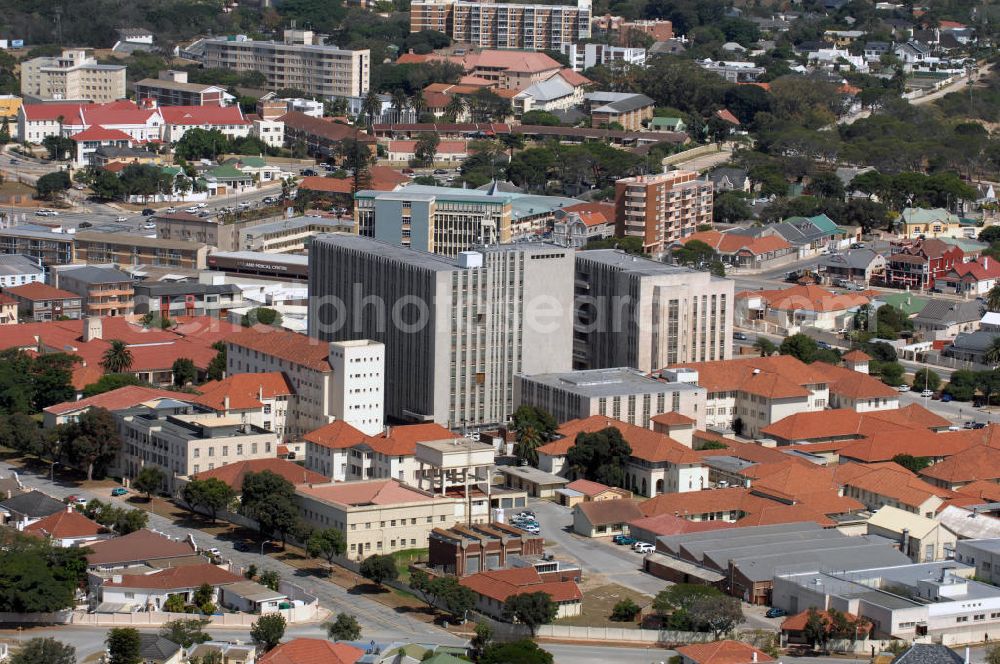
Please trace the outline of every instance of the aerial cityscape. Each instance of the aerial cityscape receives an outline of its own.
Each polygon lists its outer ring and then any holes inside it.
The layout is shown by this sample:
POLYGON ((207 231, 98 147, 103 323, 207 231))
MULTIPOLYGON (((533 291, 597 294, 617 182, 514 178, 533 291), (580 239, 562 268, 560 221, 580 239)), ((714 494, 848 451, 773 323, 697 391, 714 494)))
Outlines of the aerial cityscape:
POLYGON ((10 0, 0 20, 0 664, 1000 664, 1000 4, 970 0, 700 0, 10 0))

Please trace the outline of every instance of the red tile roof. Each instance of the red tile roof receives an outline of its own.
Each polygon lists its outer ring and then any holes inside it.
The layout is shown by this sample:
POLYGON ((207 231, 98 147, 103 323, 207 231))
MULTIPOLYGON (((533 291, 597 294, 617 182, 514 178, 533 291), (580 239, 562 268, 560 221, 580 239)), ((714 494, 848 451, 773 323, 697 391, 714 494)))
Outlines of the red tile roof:
POLYGON ((295 485, 311 483, 324 483, 329 482, 329 478, 315 472, 308 470, 297 464, 283 459, 273 458, 240 461, 197 473, 191 478, 201 480, 212 478, 218 479, 239 492, 242 486, 244 478, 251 473, 257 473, 268 471, 282 477, 295 485))
POLYGON ((806 441, 817 439, 852 437, 856 439, 886 431, 909 431, 920 425, 893 422, 892 418, 878 417, 883 413, 888 413, 893 411, 875 411, 867 413, 859 413, 852 409, 835 409, 821 411, 801 412, 790 415, 761 429, 761 436, 788 441, 806 441))
POLYGON ((553 456, 565 455, 581 433, 591 433, 600 431, 610 427, 618 429, 631 448, 633 457, 651 462, 662 462, 667 461, 676 464, 699 463, 700 457, 689 448, 664 434, 596 414, 587 418, 572 420, 563 424, 556 432, 563 437, 539 447, 537 452, 553 456))
MULTIPOLYGON (((811 610, 806 610, 797 614, 787 617, 781 624, 780 628, 782 632, 796 632, 804 630, 808 621, 811 610)), ((842 614, 847 620, 852 622, 858 619, 855 615, 849 612, 843 612, 842 614)), ((816 611, 821 617, 830 620, 830 614, 826 611, 816 611)), ((859 625, 858 634, 860 635, 868 631, 859 625)), ((834 627, 831 621, 827 626, 828 633, 834 627)))
POLYGON ((99 125, 93 125, 89 128, 70 136, 70 139, 78 142, 85 141, 104 141, 108 140, 119 141, 127 141, 131 142, 134 140, 132 136, 120 130, 114 129, 108 129, 99 125))
POLYGON ((165 536, 146 529, 142 529, 124 536, 105 541, 88 544, 91 553, 87 555, 88 564, 94 566, 141 562, 184 557, 196 554, 195 548, 186 540, 173 540, 165 536))
POLYGON ((549 594, 553 601, 560 602, 582 601, 582 593, 574 581, 544 581, 534 567, 526 567, 482 572, 460 579, 459 583, 480 595, 502 603, 510 596, 527 593, 543 592, 549 594))
POLYGON ((346 449, 364 441, 366 437, 364 433, 342 420, 337 420, 305 434, 303 437, 305 441, 331 449, 346 449))
POLYGON ((39 282, 35 282, 30 284, 5 289, 6 292, 26 300, 33 301, 37 301, 63 299, 81 299, 80 295, 39 282))
POLYGON ((965 263, 958 263, 950 270, 946 276, 962 278, 969 276, 978 281, 994 280, 1000 277, 1000 261, 986 257, 982 257, 977 260, 965 263))
POLYGON ((1000 502, 1000 484, 995 483, 982 480, 977 480, 955 490, 955 493, 972 498, 979 502, 1000 502))
POLYGON ((590 85, 593 81, 573 70, 568 68, 563 68, 558 73, 566 82, 575 87, 590 85))
POLYGON ((738 293, 736 297, 761 297, 771 309, 786 311, 795 311, 802 310, 820 312, 830 312, 847 310, 868 304, 871 300, 864 295, 851 293, 835 293, 814 285, 798 285, 783 289, 745 291, 738 293))
POLYGON ((863 362, 867 362, 872 359, 869 355, 858 349, 854 349, 846 353, 842 356, 842 359, 848 362, 858 363, 863 362))
POLYGON ((917 457, 926 457, 939 458, 952 456, 976 444, 977 439, 976 432, 964 431, 946 431, 938 433, 916 429, 909 430, 877 431, 840 450, 841 459, 849 459, 864 463, 886 462, 901 454, 907 454, 917 457))
POLYGON ((601 483, 583 479, 578 479, 566 485, 565 488, 580 492, 586 496, 593 497, 609 491, 614 492, 622 492, 624 490, 608 486, 601 483))
POLYGON ((329 361, 329 345, 313 337, 272 327, 259 326, 252 328, 247 328, 226 338, 226 342, 280 358, 293 364, 307 367, 316 371, 327 372, 332 371, 329 361))
POLYGON ((680 647, 676 649, 684 658, 692 660, 696 664, 751 664, 751 662, 774 662, 773 658, 762 651, 746 643, 730 640, 725 640, 703 644, 693 644, 680 647))
POLYGON ((168 568, 147 574, 124 574, 119 583, 112 580, 105 581, 101 587, 116 588, 134 588, 167 590, 195 588, 205 584, 215 587, 240 582, 245 580, 243 576, 235 574, 210 563, 195 565, 188 565, 168 568))
POLYGON ((722 254, 730 255, 743 251, 756 255, 782 250, 791 249, 791 245, 779 235, 756 237, 731 233, 722 233, 718 231, 710 230, 695 233, 679 241, 684 244, 696 240, 703 242, 722 254))
POLYGON ((298 638, 282 644, 263 655, 257 660, 257 664, 354 664, 365 654, 363 650, 343 643, 335 643, 322 639, 298 638))
POLYGON ((732 527, 736 524, 720 520, 704 521, 693 521, 671 514, 665 513, 654 516, 644 517, 630 521, 629 526, 634 529, 641 529, 653 533, 658 536, 669 536, 697 532, 703 532, 732 527))
POLYGON ((106 531, 103 527, 73 509, 67 509, 51 515, 24 528, 24 533, 50 537, 55 539, 82 538, 96 536, 106 531))
POLYGON ((933 497, 937 497, 943 500, 950 498, 953 493, 949 490, 934 486, 918 478, 911 472, 894 463, 863 464, 847 463, 836 466, 835 477, 839 483, 895 500, 908 507, 918 508, 933 497))
POLYGON ((1000 449, 984 444, 980 444, 968 448, 920 471, 919 475, 941 484, 952 485, 965 484, 982 480, 995 482, 1000 479, 1000 449))
POLYGON ((279 396, 290 396, 295 394, 293 386, 284 373, 280 372, 236 374, 220 381, 210 381, 199 387, 200 395, 190 398, 190 400, 218 411, 226 410, 226 401, 228 397, 228 408, 232 410, 240 410, 260 408, 264 405, 259 399, 273 399, 279 396))
POLYGON ((808 365, 789 355, 779 355, 762 358, 753 357, 694 363, 677 364, 673 367, 690 368, 698 372, 698 383, 710 393, 728 391, 740 391, 768 398, 783 398, 806 397, 811 393, 806 386, 828 384, 828 376, 813 365, 808 365))
POLYGON ((636 501, 629 499, 590 501, 578 503, 574 509, 579 510, 593 526, 604 526, 614 524, 626 523, 642 517, 643 513, 636 501))
POLYGON ((235 104, 231 106, 216 106, 212 105, 200 106, 164 106, 160 110, 165 122, 171 125, 246 125, 250 123, 243 115, 239 105, 235 104))
POLYGON ((671 411, 664 413, 658 414, 650 418, 652 422, 669 426, 676 425, 693 425, 697 421, 678 412, 671 411))
POLYGON ((300 494, 316 498, 324 501, 346 505, 393 505, 403 503, 430 501, 433 497, 392 479, 384 480, 363 481, 300 486, 297 490, 300 494))
POLYGON ((299 189, 326 193, 345 194, 349 195, 353 193, 353 183, 352 179, 321 176, 307 176, 302 178, 298 185, 299 189))
POLYGON ((123 387, 80 400, 64 402, 47 407, 43 411, 55 415, 60 415, 75 412, 83 409, 97 407, 113 411, 132 407, 151 400, 161 398, 170 398, 186 400, 191 396, 181 393, 138 385, 123 387))
POLYGON ((716 111, 715 116, 725 121, 735 125, 740 125, 740 122, 736 116, 727 109, 721 109, 716 111))

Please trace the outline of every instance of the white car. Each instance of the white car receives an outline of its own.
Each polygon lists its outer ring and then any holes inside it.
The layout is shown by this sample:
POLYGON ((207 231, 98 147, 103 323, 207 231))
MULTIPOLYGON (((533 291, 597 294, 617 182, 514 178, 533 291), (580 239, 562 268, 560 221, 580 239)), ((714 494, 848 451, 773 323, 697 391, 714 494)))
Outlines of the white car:
POLYGON ((128 220, 126 216, 118 216, 116 221, 119 222, 125 222, 128 220))
POLYGON ((655 551, 655 546, 649 543, 645 542, 636 542, 633 546, 633 550, 637 552, 642 554, 651 553, 655 551))
POLYGON ((221 550, 215 547, 211 548, 205 549, 204 551, 211 555, 216 557, 221 556, 221 550))
POLYGON ((926 389, 921 392, 921 397, 928 398, 933 396, 934 395, 934 391, 932 390, 926 389))
POLYGON ((910 386, 905 384, 902 384, 898 386, 897 390, 900 392, 906 392, 910 391, 910 386))

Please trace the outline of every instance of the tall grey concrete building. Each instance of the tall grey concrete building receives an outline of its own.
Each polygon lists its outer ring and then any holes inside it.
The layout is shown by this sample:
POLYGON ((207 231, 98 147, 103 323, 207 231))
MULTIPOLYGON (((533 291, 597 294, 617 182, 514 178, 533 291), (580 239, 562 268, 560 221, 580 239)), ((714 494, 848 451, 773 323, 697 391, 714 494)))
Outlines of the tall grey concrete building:
POLYGON ((574 369, 595 369, 615 367, 632 367, 645 372, 655 371, 673 363, 730 359, 734 301, 734 282, 705 272, 666 264, 611 249, 577 252, 576 257, 576 317, 574 333, 574 369))
POLYGON ((515 374, 568 371, 572 366, 574 252, 570 249, 539 244, 507 244, 459 254, 455 260, 359 236, 334 234, 317 236, 310 245, 309 335, 329 341, 365 338, 385 343, 385 416, 410 421, 433 421, 451 428, 484 426, 503 422, 514 412, 513 383, 515 374))

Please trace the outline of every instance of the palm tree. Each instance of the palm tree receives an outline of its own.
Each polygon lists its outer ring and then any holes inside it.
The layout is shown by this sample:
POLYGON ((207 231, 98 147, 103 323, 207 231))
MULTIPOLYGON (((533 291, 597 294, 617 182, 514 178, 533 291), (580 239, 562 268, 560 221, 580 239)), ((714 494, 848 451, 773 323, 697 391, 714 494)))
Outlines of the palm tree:
POLYGON ((538 467, 538 456, 537 449, 543 442, 541 432, 534 426, 528 423, 520 432, 519 438, 514 448, 514 453, 518 460, 523 461, 532 466, 538 467))
POLYGON ((984 359, 986 364, 992 367, 1000 366, 1000 337, 994 337, 990 345, 986 350, 984 354, 984 359))
POLYGON ((361 110, 361 117, 366 118, 369 126, 373 125, 375 121, 381 114, 382 102, 380 97, 374 90, 370 90, 365 97, 362 103, 361 110))
POLYGON ((464 114, 467 108, 467 104, 465 99, 461 96, 456 94, 451 97, 451 99, 444 109, 444 114, 452 122, 457 122, 460 117, 464 114))
POLYGON ((413 108, 417 118, 427 110, 427 104, 425 99, 421 90, 418 89, 411 98, 409 102, 410 107, 413 108))
POLYGON ((392 106, 396 113, 396 122, 403 123, 403 112, 408 108, 409 101, 404 91, 398 88, 391 93, 392 106))
POLYGON ((125 342, 116 339, 110 341, 110 346, 105 352, 102 358, 101 365, 108 373, 121 373, 125 372, 131 368, 133 361, 133 357, 131 352, 125 342))
POLYGON ((988 291, 986 301, 988 310, 991 312, 1000 312, 1000 283, 997 283, 988 291))

